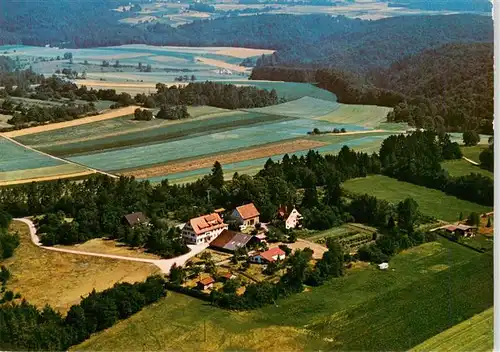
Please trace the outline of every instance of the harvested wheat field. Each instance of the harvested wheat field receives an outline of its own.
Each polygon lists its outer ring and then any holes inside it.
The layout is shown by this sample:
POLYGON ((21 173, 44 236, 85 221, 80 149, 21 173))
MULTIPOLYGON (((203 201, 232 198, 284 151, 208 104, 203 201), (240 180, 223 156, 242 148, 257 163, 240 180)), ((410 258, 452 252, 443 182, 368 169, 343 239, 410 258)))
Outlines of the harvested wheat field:
POLYGON ((136 282, 145 280, 149 275, 157 273, 159 269, 151 264, 72 254, 52 251, 40 248, 31 242, 28 226, 23 223, 14 221, 11 226, 11 230, 20 232, 21 244, 15 251, 14 256, 2 262, 10 271, 11 275, 6 288, 20 294, 23 298, 41 308, 46 304, 63 313, 67 311, 71 306, 81 301, 81 296, 86 296, 95 288, 97 292, 111 287, 117 282, 136 282))
POLYGON ((321 147, 327 144, 322 142, 310 140, 295 140, 282 143, 272 144, 265 146, 230 153, 211 155, 213 156, 204 156, 203 158, 186 161, 173 162, 168 164, 148 168, 125 172, 121 175, 132 176, 139 178, 147 178, 194 170, 211 167, 216 160, 223 164, 227 164, 242 161, 256 159, 293 152, 321 147))
POLYGON ((139 106, 129 106, 127 107, 113 110, 107 113, 76 119, 70 121, 55 123, 39 126, 18 130, 5 133, 3 135, 7 137, 12 138, 32 134, 49 131, 70 127, 86 124, 94 122, 106 120, 128 115, 133 114, 135 110, 139 106))
POLYGON ((201 57, 196 57, 195 60, 204 64, 221 68, 223 68, 237 72, 248 72, 252 69, 245 67, 228 63, 221 60, 212 59, 201 57))
MULTIPOLYGON (((97 172, 89 169, 89 170, 78 172, 45 176, 31 177, 27 177, 21 176, 20 178, 16 179, 7 180, 7 181, 0 180, 0 186, 8 186, 28 183, 35 182, 40 182, 57 180, 62 179, 72 179, 84 177, 93 174, 97 172)), ((11 178, 13 178, 13 173, 9 173, 11 178)), ((39 169, 34 169, 37 171, 44 172, 39 169)), ((70 166, 75 166, 72 164, 67 164, 70 166)), ((23 172, 26 170, 22 170, 23 172)), ((1 173, 0 177, 2 177, 1 173)))
POLYGON ((225 48, 215 52, 217 53, 215 54, 228 56, 245 59, 244 58, 259 56, 264 55, 269 55, 275 52, 273 51, 275 50, 260 49, 242 48, 238 48, 234 47, 236 48, 225 48))

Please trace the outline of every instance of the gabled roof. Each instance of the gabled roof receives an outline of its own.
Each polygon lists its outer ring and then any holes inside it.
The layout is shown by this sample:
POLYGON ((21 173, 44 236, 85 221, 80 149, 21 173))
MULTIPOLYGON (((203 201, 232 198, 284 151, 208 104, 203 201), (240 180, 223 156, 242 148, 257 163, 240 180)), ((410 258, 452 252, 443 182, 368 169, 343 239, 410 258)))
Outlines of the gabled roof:
POLYGON ((128 214, 124 216, 124 217, 129 224, 131 226, 135 226, 137 223, 146 222, 149 220, 142 212, 136 212, 134 213, 128 214))
POLYGON ((260 256, 270 262, 271 262, 275 261, 274 256, 280 256, 285 255, 285 252, 278 247, 275 247, 259 254, 260 256))
POLYGON ((220 216, 216 212, 211 214, 205 215, 189 220, 190 225, 197 236, 203 233, 228 226, 223 221, 220 216))
POLYGON ((230 279, 235 276, 230 272, 226 272, 220 276, 223 277, 227 279, 230 279))
POLYGON ((257 209, 253 203, 248 203, 250 204, 243 205, 236 208, 236 210, 239 214, 242 219, 245 220, 249 219, 254 218, 260 215, 259 211, 257 209))
POLYGON ((205 278, 200 280, 199 283, 203 284, 205 286, 213 283, 216 281, 211 277, 207 277, 205 278))
POLYGON ((252 239, 252 235, 247 235, 239 232, 228 230, 223 230, 219 236, 210 243, 211 246, 232 251, 244 246, 252 239))

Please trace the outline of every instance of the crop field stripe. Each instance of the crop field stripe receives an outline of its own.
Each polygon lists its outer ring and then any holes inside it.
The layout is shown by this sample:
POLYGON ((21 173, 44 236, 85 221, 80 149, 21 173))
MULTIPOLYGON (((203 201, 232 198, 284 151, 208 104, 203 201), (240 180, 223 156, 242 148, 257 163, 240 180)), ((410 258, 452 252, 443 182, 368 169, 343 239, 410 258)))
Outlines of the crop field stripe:
POLYGON ((94 122, 118 117, 126 115, 132 114, 138 106, 130 106, 124 108, 113 110, 109 112, 104 114, 98 115, 75 119, 70 121, 55 123, 48 124, 4 133, 4 136, 12 138, 30 134, 60 129, 94 122))
POLYGON ((261 112, 259 113, 287 116, 301 118, 310 118, 310 119, 330 113, 339 108, 340 104, 336 102, 329 101, 306 96, 299 99, 276 105, 260 108, 246 109, 246 111, 261 112))
POLYGON ((439 351, 444 352, 491 351, 493 348, 493 307, 468 319, 429 339, 409 351, 411 352, 439 351))
POLYGON ((191 139, 197 137, 209 135, 214 133, 227 132, 239 128, 263 125, 279 122, 294 120, 293 118, 281 116, 275 116, 259 114, 252 114, 244 115, 238 120, 233 114, 219 117, 214 116, 210 119, 211 125, 202 124, 194 128, 185 128, 190 121, 178 125, 176 130, 172 132, 172 125, 167 125, 154 129, 147 129, 151 134, 146 134, 142 131, 130 133, 126 133, 106 138, 62 145, 57 146, 53 148, 40 148, 43 150, 54 155, 62 156, 77 157, 81 155, 88 155, 88 153, 100 151, 102 152, 115 151, 152 145, 191 139))
POLYGON ((15 180, 11 180, 3 181, 0 178, 0 186, 7 186, 27 183, 36 182, 41 182, 57 180, 62 179, 79 179, 84 177, 95 173, 95 171, 89 170, 84 171, 65 174, 61 174, 35 177, 31 178, 24 178, 15 180))
POLYGON ((26 179, 30 179, 47 176, 68 175, 74 173, 81 173, 86 171, 90 173, 94 173, 86 168, 77 165, 68 163, 55 166, 42 167, 38 168, 17 170, 4 172, 0 172, 0 183, 5 182, 26 179))
POLYGON ((228 151, 223 154, 205 155, 201 158, 164 164, 149 168, 142 168, 138 170, 122 171, 118 173, 127 176, 133 175, 138 178, 146 178, 165 175, 173 173, 188 171, 211 167, 216 160, 222 164, 273 156, 277 154, 290 153, 300 150, 307 150, 324 145, 323 143, 309 140, 298 139, 298 140, 281 143, 274 143, 249 149, 248 148, 238 151, 228 151))
MULTIPOLYGON (((39 148, 44 148, 59 145, 105 138, 135 132, 146 131, 160 127, 167 126, 172 126, 177 124, 186 123, 186 120, 164 120, 156 119, 149 121, 135 121, 133 114, 115 118, 67 128, 18 137, 17 140, 24 144, 39 148), (100 133, 98 134, 94 133, 97 129, 100 133)), ((188 111, 192 117, 187 121, 197 121, 214 118, 220 116, 231 116, 240 112, 208 106, 200 106, 198 107, 189 107, 188 111)))
POLYGON ((19 170, 36 169, 36 168, 63 165, 64 162, 37 152, 26 147, 11 139, 4 137, 0 134, 0 172, 7 172, 19 170))

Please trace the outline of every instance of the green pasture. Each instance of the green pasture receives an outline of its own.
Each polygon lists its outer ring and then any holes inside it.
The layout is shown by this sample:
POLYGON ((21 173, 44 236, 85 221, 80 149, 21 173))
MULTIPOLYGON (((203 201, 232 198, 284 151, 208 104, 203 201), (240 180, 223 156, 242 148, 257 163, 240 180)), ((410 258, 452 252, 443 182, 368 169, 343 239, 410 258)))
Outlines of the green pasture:
POLYGON ((340 104, 333 101, 329 101, 305 96, 299 99, 276 105, 260 108, 249 109, 248 111, 260 112, 266 114, 287 116, 301 118, 313 118, 325 115, 339 108, 340 104))
POLYGON ((442 239, 397 254, 390 262, 390 271, 381 271, 373 266, 356 264, 341 278, 329 280, 323 286, 310 288, 304 292, 278 301, 272 305, 250 312, 231 312, 214 307, 203 301, 187 296, 170 292, 166 298, 113 327, 95 335, 85 342, 72 349, 77 350, 261 350, 279 351, 290 350, 349 350, 354 351, 407 350, 493 305, 493 291, 492 260, 491 256, 479 254, 455 243, 442 239))
POLYGON ((25 148, 10 141, 0 136, 0 172, 7 172, 19 170, 34 169, 44 167, 48 167, 61 165, 65 164, 63 162, 25 148))
POLYGON ((368 194, 375 197, 386 200, 392 203, 397 203, 409 197, 413 198, 419 205, 419 210, 426 215, 432 216, 438 219, 449 221, 457 221, 460 213, 467 214, 473 212, 484 213, 492 210, 492 208, 456 198, 440 191, 404 182, 388 177, 380 175, 375 175, 346 181, 343 185, 344 190, 358 194, 368 194))
POLYGON ((478 166, 472 164, 464 159, 458 160, 451 160, 441 163, 441 166, 448 172, 450 176, 456 177, 468 175, 472 173, 478 173, 485 176, 489 177, 493 179, 493 173, 478 166))
POLYGON ((425 352, 429 351, 452 352, 467 352, 471 351, 488 352, 493 350, 493 325, 494 321, 493 317, 494 311, 492 307, 476 315, 427 340, 410 350, 412 352, 425 352))
POLYGON ((336 123, 345 123, 359 125, 367 127, 374 127, 385 121, 388 113, 392 110, 392 108, 368 105, 339 104, 340 106, 335 110, 323 116, 316 117, 316 119, 336 123))

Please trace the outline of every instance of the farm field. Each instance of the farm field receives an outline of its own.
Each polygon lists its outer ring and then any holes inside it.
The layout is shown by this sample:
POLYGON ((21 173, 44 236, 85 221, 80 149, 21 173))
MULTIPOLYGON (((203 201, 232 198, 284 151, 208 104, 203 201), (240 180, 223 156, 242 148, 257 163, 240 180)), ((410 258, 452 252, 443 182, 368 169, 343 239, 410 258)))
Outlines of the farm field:
MULTIPOLYGON (((251 147, 305 136, 311 128, 326 126, 333 129, 333 126, 325 122, 306 119, 287 119, 281 115, 274 119, 286 121, 273 122, 262 125, 261 124, 231 129, 226 131, 197 136, 188 136, 191 138, 143 146, 134 147, 123 150, 112 150, 99 153, 70 157, 69 160, 103 170, 114 170, 114 171, 147 166, 185 158, 190 158, 207 154, 251 147), (209 144, 210 149, 206 150, 209 144)), ((362 127, 346 125, 349 130, 362 129, 362 127)), ((265 120, 272 119, 267 115, 257 115, 256 116, 265 120)))
POLYGON ((493 179, 493 173, 478 166, 472 164, 464 159, 458 160, 452 160, 443 162, 441 165, 451 176, 456 177, 469 175, 471 173, 478 173, 485 176, 489 177, 493 179))
POLYGON ((78 303, 80 299, 94 289, 101 291, 112 286, 117 282, 131 282, 142 281, 147 277, 159 270, 153 265, 145 263, 122 261, 103 258, 77 255, 41 249, 31 242, 28 228, 26 224, 14 221, 11 226, 11 230, 20 232, 21 244, 15 251, 14 256, 2 262, 11 272, 12 276, 7 285, 7 289, 18 292, 31 303, 43 308, 46 303, 62 313, 67 311, 71 305, 78 303))
POLYGON ((493 301, 492 257, 487 255, 482 255, 444 239, 401 252, 390 261, 390 267, 395 270, 381 271, 363 263, 355 264, 343 278, 329 280, 323 285, 278 301, 278 304, 247 312, 232 312, 216 308, 200 300, 172 292, 164 299, 111 328, 92 337, 71 350, 118 350, 122 349, 173 350, 267 350, 271 351, 294 350, 406 350, 490 307, 493 301), (204 341, 203 332, 204 325, 209 338, 204 341), (443 294, 452 288, 454 294, 443 294))
POLYGON ((0 149, 3 153, 0 153, 0 186, 38 181, 65 178, 72 178, 86 176, 95 172, 85 167, 65 162, 37 152, 24 147, 4 138, 0 134, 0 149))
POLYGON ((128 176, 132 175, 138 178, 147 178, 200 169, 201 168, 211 168, 216 160, 222 164, 231 163, 239 161, 250 160, 256 158, 271 157, 277 154, 290 153, 302 150, 307 150, 324 145, 323 143, 310 140, 294 140, 294 141, 279 143, 231 153, 220 154, 205 156, 200 159, 195 159, 187 161, 181 161, 169 163, 159 166, 148 168, 144 168, 127 172, 121 172, 122 175, 128 176))
MULTIPOLYGON (((286 116, 300 118, 313 118, 327 114, 339 108, 341 104, 331 101, 327 101, 320 99, 308 97, 302 97, 302 98, 281 104, 260 108, 249 109, 246 111, 252 111, 266 114, 286 116)), ((336 123, 347 123, 343 121, 336 121, 336 123)))
POLYGON ((460 213, 467 214, 472 212, 483 213, 491 211, 492 208, 456 198, 448 195, 440 191, 404 182, 388 177, 380 175, 376 175, 346 181, 342 187, 349 192, 360 194, 368 194, 393 203, 397 203, 408 197, 412 197, 419 205, 419 210, 425 214, 446 221, 457 221, 460 213))
POLYGON ((410 352, 438 351, 447 352, 456 352, 479 351, 484 352, 493 350, 493 307, 492 307, 453 327, 433 337, 410 350, 410 352))
POLYGON ((365 105, 361 105, 341 104, 337 109, 330 113, 316 118, 316 119, 336 123, 348 123, 370 127, 375 127, 386 120, 387 115, 393 108, 365 105))
POLYGON ((4 133, 5 136, 8 137, 13 138, 26 135, 44 132, 56 130, 70 127, 82 125, 94 122, 106 120, 115 118, 126 115, 133 114, 134 110, 139 106, 129 106, 123 108, 112 110, 106 113, 97 115, 80 118, 69 121, 47 124, 4 133))
POLYGON ((123 116, 110 119, 93 122, 87 124, 68 127, 61 129, 44 132, 17 137, 16 140, 26 145, 43 150, 50 147, 61 146, 61 149, 68 149, 65 145, 99 139, 107 139, 110 137, 137 132, 144 132, 151 129, 156 129, 160 127, 173 125, 196 121, 197 118, 204 119, 218 116, 230 116, 236 113, 228 110, 206 106, 189 107, 188 111, 192 118, 188 120, 166 120, 156 119, 149 121, 135 121, 133 114, 123 116), (99 130, 98 134, 94 133, 99 130), (227 112, 227 115, 222 114, 227 112))

